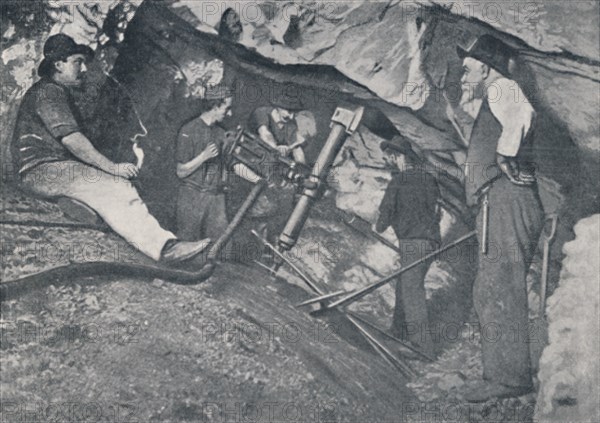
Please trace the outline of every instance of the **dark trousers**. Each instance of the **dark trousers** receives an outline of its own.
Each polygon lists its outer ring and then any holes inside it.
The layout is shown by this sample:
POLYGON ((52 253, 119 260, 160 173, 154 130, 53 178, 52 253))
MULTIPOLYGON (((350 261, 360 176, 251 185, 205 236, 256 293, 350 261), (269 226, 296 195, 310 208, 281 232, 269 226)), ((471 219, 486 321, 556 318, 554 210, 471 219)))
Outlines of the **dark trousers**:
MULTIPOLYGON (((395 296, 395 306, 392 324, 392 333, 402 338, 406 339, 426 353, 433 354, 433 345, 431 336, 429 332, 429 320, 426 302, 426 293, 424 285, 425 276, 433 260, 433 258, 400 275, 396 283, 395 296)), ((426 239, 399 240, 400 256, 401 267, 405 267, 438 249, 439 243, 426 239)))
POLYGON ((202 192, 193 187, 185 185, 181 185, 178 190, 177 203, 177 235, 179 239, 187 241, 193 241, 200 240, 204 238, 211 238, 212 241, 216 241, 225 231, 228 224, 225 206, 225 195, 221 193, 202 192))
MULTIPOLYGON (((484 379, 510 386, 528 386, 532 384, 528 332, 528 301, 526 277, 543 225, 543 210, 536 188, 516 186, 503 177, 493 184, 488 193, 489 207, 488 242, 488 253, 484 255, 479 247, 479 266, 473 292, 474 306, 479 318, 481 337, 484 379)), ((477 218, 478 238, 481 245, 482 209, 477 218)))

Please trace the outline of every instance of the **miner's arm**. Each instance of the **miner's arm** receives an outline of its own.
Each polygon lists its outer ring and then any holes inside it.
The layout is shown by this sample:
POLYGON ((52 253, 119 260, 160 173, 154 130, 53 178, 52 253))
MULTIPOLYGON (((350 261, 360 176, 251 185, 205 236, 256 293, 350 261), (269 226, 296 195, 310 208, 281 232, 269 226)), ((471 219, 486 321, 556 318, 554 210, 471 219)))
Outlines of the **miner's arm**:
POLYGON ((250 182, 255 184, 259 182, 262 178, 246 165, 242 163, 235 163, 232 168, 235 174, 240 177, 250 182))
POLYGON ((519 185, 527 185, 533 182, 531 178, 522 178, 519 172, 518 164, 515 159, 521 147, 521 143, 530 130, 535 116, 535 111, 516 82, 505 78, 500 78, 495 83, 498 88, 503 95, 499 96, 494 102, 490 102, 490 109, 502 127, 502 131, 497 145, 496 154, 496 163, 504 175, 513 183, 519 185))

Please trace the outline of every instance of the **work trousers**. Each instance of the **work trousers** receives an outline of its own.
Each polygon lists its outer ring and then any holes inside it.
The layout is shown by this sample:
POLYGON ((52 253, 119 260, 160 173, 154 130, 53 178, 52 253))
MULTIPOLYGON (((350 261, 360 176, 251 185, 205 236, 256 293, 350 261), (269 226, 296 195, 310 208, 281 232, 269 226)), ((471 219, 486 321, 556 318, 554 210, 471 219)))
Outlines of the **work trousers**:
POLYGON ((162 228, 156 219, 152 216, 135 188, 129 180, 107 173, 92 166, 73 160, 62 161, 40 164, 26 173, 22 180, 23 187, 37 195, 48 198, 67 197, 80 201, 96 211, 111 229, 140 251, 155 260, 159 261, 164 244, 170 239, 176 239, 174 234, 162 228))
MULTIPOLYGON (((190 241, 195 241, 207 238, 216 241, 225 231, 228 225, 225 202, 225 193, 214 193, 206 191, 201 191, 194 187, 183 184, 178 188, 177 205, 177 234, 179 239, 190 241)), ((227 254, 231 247, 230 243, 222 250, 227 254)))
MULTIPOLYGON (((484 379, 510 386, 528 386, 532 385, 528 332, 528 300, 526 276, 543 226, 543 210, 536 188, 518 186, 503 178, 494 183, 488 193, 489 208, 487 254, 483 254, 479 248, 479 267, 474 285, 473 298, 480 325, 484 379)), ((478 240, 481 246, 483 207, 477 217, 478 240)))
MULTIPOLYGON (((425 276, 433 260, 431 259, 398 276, 396 283, 395 296, 395 306, 392 324, 392 333, 406 339, 426 353, 433 354, 433 345, 429 325, 429 319, 426 301, 426 293, 424 285, 425 276)), ((399 243, 401 267, 405 267, 433 252, 439 247, 439 243, 426 239, 400 239, 399 243)))

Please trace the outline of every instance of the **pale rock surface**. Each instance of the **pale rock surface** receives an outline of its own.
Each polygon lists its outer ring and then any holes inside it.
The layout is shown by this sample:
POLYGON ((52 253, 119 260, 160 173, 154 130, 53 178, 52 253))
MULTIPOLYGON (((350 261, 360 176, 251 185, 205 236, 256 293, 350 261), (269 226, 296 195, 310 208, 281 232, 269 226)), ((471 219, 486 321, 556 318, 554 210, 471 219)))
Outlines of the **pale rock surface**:
POLYGON ((598 421, 600 417, 598 400, 600 387, 598 353, 600 346, 599 309, 600 289, 600 258, 600 215, 596 214, 578 222, 575 227, 576 239, 564 245, 563 251, 565 255, 559 286, 548 300, 546 309, 549 326, 549 345, 544 349, 540 362, 539 380, 541 386, 538 395, 536 417, 538 421, 598 421))

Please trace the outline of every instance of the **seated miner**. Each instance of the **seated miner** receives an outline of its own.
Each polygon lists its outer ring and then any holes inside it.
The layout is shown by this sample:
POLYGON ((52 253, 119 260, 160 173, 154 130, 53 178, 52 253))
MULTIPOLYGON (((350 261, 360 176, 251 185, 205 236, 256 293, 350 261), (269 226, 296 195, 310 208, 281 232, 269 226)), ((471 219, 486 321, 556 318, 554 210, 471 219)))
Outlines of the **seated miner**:
MULTIPOLYGON (((386 190, 379 208, 379 215, 374 228, 377 232, 382 232, 391 226, 398 240, 401 266, 406 266, 437 249, 440 242, 439 217, 439 189, 433 176, 425 172, 422 161, 411 148, 411 144, 404 137, 398 136, 390 141, 385 141, 381 145, 386 163, 392 168, 392 178, 386 190)), ((391 333, 402 339, 408 340, 428 355, 434 355, 433 343, 428 330, 428 315, 424 282, 425 276, 431 263, 428 261, 402 274, 396 282, 395 305, 391 328, 391 333)))
MULTIPOLYGON (((216 239, 224 232, 228 224, 226 212, 225 190, 228 182, 228 157, 224 157, 224 145, 226 141, 226 131, 217 124, 231 113, 232 97, 212 100, 206 111, 182 127, 178 136, 176 148, 177 175, 180 179, 177 200, 177 234, 180 239, 193 241, 206 237, 216 239)), ((258 182, 260 177, 245 165, 241 163, 234 163, 232 169, 235 174, 252 183, 258 182)))
POLYGON ((92 58, 94 53, 89 47, 75 43, 73 39, 63 34, 57 34, 48 38, 43 48, 44 58, 38 69, 41 79, 32 86, 24 96, 18 113, 11 146, 12 154, 23 188, 37 195, 48 198, 66 197, 85 204, 95 211, 114 231, 139 250, 156 261, 175 262, 188 259, 200 253, 207 247, 209 240, 186 242, 178 240, 174 234, 162 228, 158 222, 149 212, 137 191, 129 180, 137 176, 139 169, 131 163, 115 163, 97 151, 84 133, 78 111, 74 104, 71 91, 82 85, 86 68, 86 62, 92 58))

